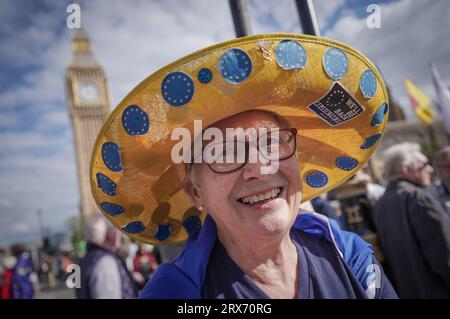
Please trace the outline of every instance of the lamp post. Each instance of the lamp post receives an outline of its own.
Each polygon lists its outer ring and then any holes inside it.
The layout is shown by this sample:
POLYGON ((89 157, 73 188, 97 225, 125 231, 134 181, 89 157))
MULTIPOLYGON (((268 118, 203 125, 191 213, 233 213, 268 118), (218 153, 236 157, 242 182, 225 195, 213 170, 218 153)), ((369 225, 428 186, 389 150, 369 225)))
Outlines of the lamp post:
POLYGON ((313 35, 320 35, 320 31, 314 7, 313 0, 296 0, 297 9, 304 34, 313 35))
POLYGON ((230 7, 233 19, 234 27, 235 27, 236 37, 241 37, 249 35, 251 32, 250 20, 248 14, 246 2, 245 0, 229 0, 230 7))
POLYGON ((42 209, 38 209, 37 212, 39 223, 40 232, 41 238, 41 243, 43 246, 45 234, 44 233, 44 226, 43 217, 43 213, 42 209))

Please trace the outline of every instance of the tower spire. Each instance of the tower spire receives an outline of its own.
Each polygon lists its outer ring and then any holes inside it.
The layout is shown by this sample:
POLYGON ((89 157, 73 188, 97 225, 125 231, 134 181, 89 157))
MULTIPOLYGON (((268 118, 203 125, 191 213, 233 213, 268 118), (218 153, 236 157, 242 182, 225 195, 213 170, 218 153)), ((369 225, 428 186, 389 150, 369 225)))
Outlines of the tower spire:
POLYGON ((91 45, 91 42, 84 28, 83 27, 74 29, 72 39, 72 47, 73 57, 69 67, 84 68, 95 68, 99 66, 94 56, 91 45))
POLYGON ((72 44, 72 50, 74 53, 83 52, 91 52, 91 45, 90 40, 85 31, 83 27, 79 27, 81 28, 76 28, 74 32, 73 31, 72 44))

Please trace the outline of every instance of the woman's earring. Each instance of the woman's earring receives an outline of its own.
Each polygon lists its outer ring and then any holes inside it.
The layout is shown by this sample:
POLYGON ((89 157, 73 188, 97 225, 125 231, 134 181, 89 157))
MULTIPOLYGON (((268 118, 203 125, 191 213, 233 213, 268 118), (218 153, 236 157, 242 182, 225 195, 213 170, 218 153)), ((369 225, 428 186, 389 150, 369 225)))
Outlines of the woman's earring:
POLYGON ((199 206, 198 209, 199 211, 203 211, 203 206, 199 206))

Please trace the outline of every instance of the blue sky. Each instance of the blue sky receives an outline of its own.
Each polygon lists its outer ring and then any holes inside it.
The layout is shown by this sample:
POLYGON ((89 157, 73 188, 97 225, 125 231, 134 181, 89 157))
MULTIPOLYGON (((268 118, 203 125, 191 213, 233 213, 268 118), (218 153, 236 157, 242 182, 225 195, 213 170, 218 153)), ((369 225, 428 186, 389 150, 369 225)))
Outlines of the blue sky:
MULTIPOLYGON (((71 58, 70 45, 71 32, 66 26, 66 6, 73 1, 49 0, 0 0, 0 244, 38 239, 39 233, 36 210, 43 209, 45 223, 53 232, 64 230, 68 217, 78 214, 79 198, 71 128, 66 108, 64 85, 64 71, 71 58)), ((81 2, 82 8, 81 14, 82 22, 91 38, 95 55, 108 76, 110 94, 113 108, 137 84, 152 72, 175 59, 198 49, 234 37, 234 31, 227 0, 159 0, 91 0, 81 2)), ((450 84, 450 0, 392 0, 388 1, 334 0, 316 0, 316 10, 323 35, 349 43, 365 53, 379 67, 391 89, 392 97, 409 111, 409 104, 403 86, 403 79, 408 76, 431 96, 435 96, 427 64, 431 61, 435 62, 445 82, 450 84), (382 28, 370 29, 366 27, 367 7, 371 3, 380 4, 382 28)), ((278 32, 301 32, 294 0, 247 0, 253 33, 278 32)))

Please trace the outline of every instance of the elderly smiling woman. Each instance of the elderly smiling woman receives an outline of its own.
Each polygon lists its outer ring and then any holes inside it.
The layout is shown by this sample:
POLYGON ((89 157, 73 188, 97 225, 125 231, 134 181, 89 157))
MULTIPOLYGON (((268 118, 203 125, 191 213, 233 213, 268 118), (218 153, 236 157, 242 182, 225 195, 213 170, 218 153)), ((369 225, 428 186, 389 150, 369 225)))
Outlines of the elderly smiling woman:
POLYGON ((301 203, 337 186, 352 176, 371 155, 385 128, 388 109, 388 99, 383 81, 376 69, 362 54, 344 44, 323 38, 288 34, 273 34, 247 37, 219 44, 190 55, 167 66, 146 79, 123 100, 106 121, 96 142, 91 163, 91 180, 94 197, 104 215, 126 234, 137 240, 158 245, 187 241, 184 250, 170 263, 161 265, 141 293, 142 298, 396 298, 396 294, 375 258, 371 246, 355 234, 340 230, 335 222, 312 212, 300 211, 301 203), (192 144, 192 150, 184 150, 184 164, 174 159, 176 142, 170 132, 183 127, 199 145, 192 144), (194 127, 195 120, 201 120, 208 130, 202 131, 194 127), (248 132, 252 130, 257 133, 240 136, 229 132, 248 132), (205 134, 211 128, 215 134, 205 134))

